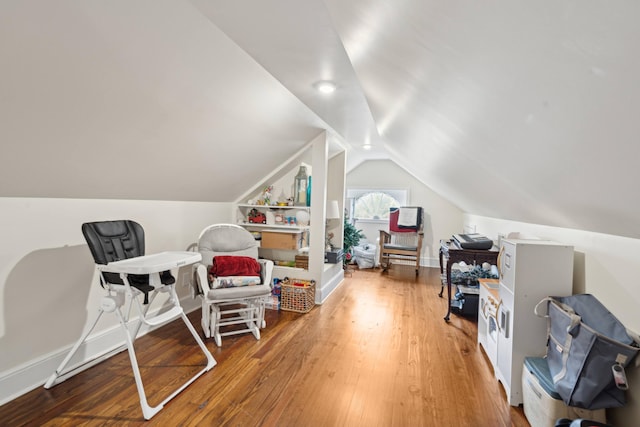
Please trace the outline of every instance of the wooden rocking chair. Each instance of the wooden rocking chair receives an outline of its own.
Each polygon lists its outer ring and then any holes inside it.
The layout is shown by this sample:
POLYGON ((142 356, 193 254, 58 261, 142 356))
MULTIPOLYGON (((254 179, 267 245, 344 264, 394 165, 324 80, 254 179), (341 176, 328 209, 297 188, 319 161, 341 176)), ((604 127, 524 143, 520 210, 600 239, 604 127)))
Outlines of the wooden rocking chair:
POLYGON ((415 265, 415 271, 417 276, 419 273, 420 261, 423 238, 423 209, 420 207, 405 207, 395 208, 390 209, 389 226, 389 231, 380 230, 380 252, 379 261, 384 273, 387 271, 393 262, 404 264, 411 264, 415 265))

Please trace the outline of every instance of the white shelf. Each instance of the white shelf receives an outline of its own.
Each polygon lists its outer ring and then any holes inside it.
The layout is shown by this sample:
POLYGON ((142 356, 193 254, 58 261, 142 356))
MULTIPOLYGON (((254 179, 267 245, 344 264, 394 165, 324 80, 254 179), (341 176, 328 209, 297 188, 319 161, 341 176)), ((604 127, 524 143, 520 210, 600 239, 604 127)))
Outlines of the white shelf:
POLYGON ((263 230, 268 231, 280 232, 285 233, 289 232, 294 233, 309 230, 309 226, 302 226, 280 225, 275 224, 269 225, 270 224, 252 223, 245 222, 243 223, 238 223, 238 225, 243 227, 250 228, 254 228, 263 230))
POLYGON ((236 205, 240 208, 252 208, 261 209, 259 208, 266 209, 274 209, 303 210, 310 211, 310 206, 291 206, 263 205, 241 204, 236 205))

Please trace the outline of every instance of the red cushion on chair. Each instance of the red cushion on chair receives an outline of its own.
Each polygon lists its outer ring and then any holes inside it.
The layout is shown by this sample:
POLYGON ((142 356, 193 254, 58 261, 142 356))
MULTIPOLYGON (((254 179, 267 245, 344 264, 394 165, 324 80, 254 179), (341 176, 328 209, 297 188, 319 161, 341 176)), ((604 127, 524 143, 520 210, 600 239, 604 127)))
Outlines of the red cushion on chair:
POLYGON ((214 256, 212 265, 209 272, 216 277, 235 276, 260 276, 260 265, 258 261, 252 257, 242 256, 214 256))

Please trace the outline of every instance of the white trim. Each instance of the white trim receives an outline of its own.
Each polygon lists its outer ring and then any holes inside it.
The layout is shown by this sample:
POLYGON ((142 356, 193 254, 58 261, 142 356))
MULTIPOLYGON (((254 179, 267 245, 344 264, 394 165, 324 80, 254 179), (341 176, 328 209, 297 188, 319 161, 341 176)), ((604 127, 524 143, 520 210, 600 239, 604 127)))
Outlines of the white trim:
MULTIPOLYGON (((346 201, 345 206, 348 211, 348 216, 351 220, 355 219, 360 221, 367 220, 376 220, 373 218, 360 218, 354 217, 355 202, 361 197, 370 193, 383 193, 397 201, 400 206, 407 206, 410 200, 408 188, 351 188, 346 190, 346 201)), ((382 221, 388 222, 388 219, 382 219, 382 221)))
MULTIPOLYGON (((57 368, 75 343, 72 343, 65 347, 27 362, 19 366, 0 373, 0 406, 38 387, 43 386, 46 381, 57 368)), ((117 324, 88 338, 76 353, 85 355, 84 360, 76 361, 73 366, 80 366, 98 358, 104 357, 108 358, 126 349, 126 344, 120 324, 117 324)), ((180 299, 184 312, 189 313, 200 308, 199 301, 187 296, 180 299)), ((143 325, 138 336, 142 336, 154 329, 143 325)), ((98 315, 97 307, 92 315, 98 315)), ((159 311, 163 307, 158 307, 155 311, 159 311)))
POLYGON ((398 201, 401 205, 405 205, 409 203, 409 188, 349 188, 346 193, 346 197, 356 199, 367 193, 377 192, 384 193, 388 195, 398 201))
POLYGON ((439 259, 440 258, 434 257, 428 257, 422 256, 420 259, 420 266, 434 268, 440 268, 439 259))
POLYGON ((321 304, 333 293, 344 280, 344 272, 341 268, 336 274, 324 283, 323 282, 322 287, 316 288, 316 303, 321 304))

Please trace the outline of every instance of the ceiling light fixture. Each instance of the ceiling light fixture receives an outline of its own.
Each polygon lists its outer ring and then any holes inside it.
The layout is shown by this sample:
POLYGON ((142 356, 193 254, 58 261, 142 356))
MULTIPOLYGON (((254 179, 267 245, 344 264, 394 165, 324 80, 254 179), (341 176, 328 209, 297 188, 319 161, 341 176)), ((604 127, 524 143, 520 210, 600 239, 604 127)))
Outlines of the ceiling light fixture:
POLYGON ((318 91, 322 93, 327 94, 331 93, 335 91, 337 87, 336 84, 330 81, 319 81, 314 84, 314 86, 318 91))
POLYGON ((370 143, 367 143, 363 144, 362 148, 365 150, 369 150, 373 147, 372 146, 370 143))

